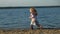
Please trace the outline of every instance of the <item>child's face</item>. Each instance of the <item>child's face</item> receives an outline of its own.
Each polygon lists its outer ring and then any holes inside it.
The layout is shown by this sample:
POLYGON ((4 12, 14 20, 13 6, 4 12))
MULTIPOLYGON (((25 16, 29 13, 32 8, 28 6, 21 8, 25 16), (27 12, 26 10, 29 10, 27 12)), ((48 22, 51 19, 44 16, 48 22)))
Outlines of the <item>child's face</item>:
POLYGON ((30 9, 30 13, 32 13, 32 9, 30 9))

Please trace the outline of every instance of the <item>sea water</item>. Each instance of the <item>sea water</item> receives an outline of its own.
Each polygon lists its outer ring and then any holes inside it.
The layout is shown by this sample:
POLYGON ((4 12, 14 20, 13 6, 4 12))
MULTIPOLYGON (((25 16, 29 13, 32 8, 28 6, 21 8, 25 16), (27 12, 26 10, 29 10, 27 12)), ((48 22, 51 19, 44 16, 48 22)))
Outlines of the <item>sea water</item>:
MULTIPOLYGON (((30 11, 29 13, 29 8, 14 8, 16 9, 10 8, 12 9, 0 9, 0 28, 5 28, 3 29, 8 28, 8 29, 11 28, 30 28, 30 21, 29 17, 30 11)), ((57 8, 34 8, 36 9, 38 14, 37 19, 39 23, 40 24, 45 28, 60 28, 60 8, 56 7, 57 8)))

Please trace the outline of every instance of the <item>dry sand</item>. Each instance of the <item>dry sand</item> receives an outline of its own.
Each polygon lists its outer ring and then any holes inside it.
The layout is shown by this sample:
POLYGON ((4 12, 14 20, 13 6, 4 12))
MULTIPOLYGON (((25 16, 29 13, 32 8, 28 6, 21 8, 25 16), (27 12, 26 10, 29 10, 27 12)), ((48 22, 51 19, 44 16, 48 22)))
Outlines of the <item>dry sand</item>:
POLYGON ((17 29, 14 29, 10 30, 0 30, 0 34, 60 34, 60 29, 36 29, 32 30, 28 29, 29 30, 24 29, 24 30, 17 29))

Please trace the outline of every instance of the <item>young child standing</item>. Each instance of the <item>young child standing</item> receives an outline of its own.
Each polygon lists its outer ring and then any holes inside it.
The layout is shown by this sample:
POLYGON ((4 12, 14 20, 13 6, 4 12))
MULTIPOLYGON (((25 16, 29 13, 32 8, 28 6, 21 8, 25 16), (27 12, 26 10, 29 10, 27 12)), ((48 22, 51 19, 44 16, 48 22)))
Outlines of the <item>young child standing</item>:
POLYGON ((32 7, 31 9, 30 7, 30 17, 29 18, 31 19, 31 23, 30 26, 31 24, 30 28, 33 29, 33 25, 37 25, 40 29, 41 28, 43 27, 38 23, 37 18, 37 13, 36 9, 32 7))

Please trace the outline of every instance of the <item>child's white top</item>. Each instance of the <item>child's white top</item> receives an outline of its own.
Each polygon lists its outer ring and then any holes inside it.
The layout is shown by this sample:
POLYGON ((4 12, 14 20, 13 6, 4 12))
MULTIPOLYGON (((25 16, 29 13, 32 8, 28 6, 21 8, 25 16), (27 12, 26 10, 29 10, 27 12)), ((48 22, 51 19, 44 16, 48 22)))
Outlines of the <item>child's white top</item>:
POLYGON ((36 17, 35 15, 31 13, 31 18, 33 18, 37 19, 37 15, 36 17))

